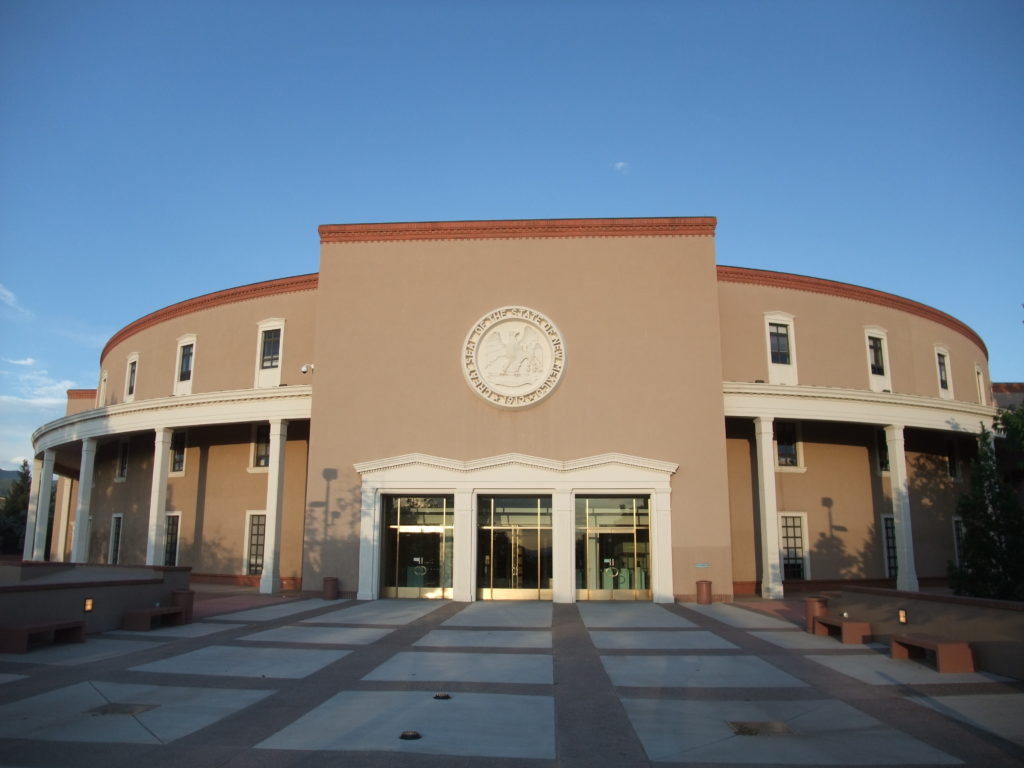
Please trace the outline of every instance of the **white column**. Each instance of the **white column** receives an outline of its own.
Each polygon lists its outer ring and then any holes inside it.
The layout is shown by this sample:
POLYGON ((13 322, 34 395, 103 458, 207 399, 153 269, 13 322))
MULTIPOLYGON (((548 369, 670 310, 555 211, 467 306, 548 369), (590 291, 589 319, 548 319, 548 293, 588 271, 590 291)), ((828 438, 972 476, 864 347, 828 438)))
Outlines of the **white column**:
POLYGON ((552 557, 553 583, 552 600, 556 603, 575 603, 575 515, 571 491, 556 491, 552 497, 552 557))
POLYGON ((756 417, 754 420, 758 483, 761 538, 762 571, 761 576, 762 585, 761 590, 762 597, 768 599, 780 599, 784 596, 780 553, 775 469, 773 417, 756 417))
MULTIPOLYGON (((368 483, 364 479, 362 483, 361 498, 361 509, 357 596, 357 600, 377 600, 380 593, 380 568, 382 540, 380 515, 383 514, 380 497, 375 486, 368 483)), ((325 514, 330 514, 329 507, 325 509, 325 514)))
POLYGON ((91 505, 96 444, 96 438, 87 438, 82 441, 82 446, 74 529, 71 558, 72 562, 88 563, 90 529, 91 505))
POLYGON ((43 463, 41 459, 33 459, 30 482, 30 488, 23 548, 23 560, 33 560, 33 554, 40 488, 40 480, 43 463))
POLYGON ((476 532, 472 505, 473 493, 467 489, 454 493, 453 570, 453 600, 461 602, 472 602, 475 596, 476 532))
POLYGON ((909 480, 907 471, 903 429, 903 425, 887 425, 885 429, 890 471, 891 498, 897 554, 897 589, 905 591, 919 591, 914 557, 913 538, 909 497, 909 480))
POLYGON ((50 502, 52 493, 52 481, 55 459, 55 450, 47 449, 44 453, 38 489, 32 558, 34 560, 46 560, 47 541, 50 502))
POLYGON ((67 543, 67 534, 69 522, 71 518, 73 478, 62 477, 62 482, 58 484, 62 492, 60 496, 60 503, 59 522, 57 542, 53 558, 57 562, 65 562, 65 551, 67 543))
POLYGON ((652 499, 653 507, 650 511, 650 519, 651 577, 652 600, 657 603, 671 603, 675 602, 673 577, 672 558, 671 493, 668 489, 656 491, 652 499))
POLYGON ((167 482, 170 444, 172 439, 172 430, 168 428, 156 428, 155 435, 152 476, 146 554, 146 565, 158 565, 159 539, 159 535, 163 528, 163 519, 166 512, 167 482))
POLYGON ((264 559, 259 591, 264 594, 277 594, 280 590, 280 534, 283 500, 286 438, 288 421, 278 419, 270 421, 269 467, 267 477, 266 522, 264 559))

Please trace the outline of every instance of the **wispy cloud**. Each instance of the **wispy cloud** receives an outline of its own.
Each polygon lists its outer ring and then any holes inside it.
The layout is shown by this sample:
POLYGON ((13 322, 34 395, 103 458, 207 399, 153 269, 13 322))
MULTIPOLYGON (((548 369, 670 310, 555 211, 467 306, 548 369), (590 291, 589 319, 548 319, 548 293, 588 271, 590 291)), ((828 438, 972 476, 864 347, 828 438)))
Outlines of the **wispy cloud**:
POLYGON ((66 404, 66 390, 75 387, 75 382, 67 379, 53 379, 46 370, 30 370, 18 375, 12 391, 0 394, 0 403, 13 406, 38 407, 51 407, 66 404))
POLYGON ((29 357, 19 360, 15 360, 4 358, 4 362, 14 365, 21 366, 33 366, 37 361, 33 358, 29 357))
POLYGON ((0 284, 0 303, 9 307, 25 317, 30 319, 33 315, 32 312, 20 305, 16 296, 12 291, 2 284, 0 284))
POLYGON ((627 175, 630 171, 631 166, 629 162, 623 161, 616 161, 611 164, 611 168, 615 171, 623 175, 627 175))

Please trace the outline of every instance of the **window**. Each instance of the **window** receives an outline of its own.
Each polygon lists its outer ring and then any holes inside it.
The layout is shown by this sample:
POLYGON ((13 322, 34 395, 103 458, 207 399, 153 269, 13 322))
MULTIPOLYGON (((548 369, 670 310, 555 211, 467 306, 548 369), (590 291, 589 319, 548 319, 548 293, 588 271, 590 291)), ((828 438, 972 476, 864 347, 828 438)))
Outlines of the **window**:
POLYGON ((187 395, 192 393, 196 350, 196 337, 194 333, 178 338, 178 346, 173 395, 187 395))
POLYGON ((178 560, 180 520, 180 512, 175 512, 166 514, 165 525, 165 535, 164 558, 163 565, 168 566, 176 566, 178 560))
POLYGON ((768 383, 773 384, 785 384, 794 385, 798 382, 796 366, 796 349, 793 316, 782 312, 771 312, 765 314, 768 363, 768 383))
POLYGON ((869 389, 876 392, 892 392, 891 375, 888 355, 886 330, 876 327, 865 327, 867 358, 869 377, 869 389))
POLYGON ((779 542, 784 581, 793 580, 805 580, 810 578, 809 567, 808 549, 806 535, 805 515, 801 513, 781 513, 779 517, 780 537, 779 542))
POLYGON ((183 431, 177 431, 172 434, 170 450, 170 472, 180 474, 184 472, 185 465, 186 441, 186 433, 183 431))
POLYGON ((125 439, 120 441, 115 478, 115 482, 123 482, 127 479, 129 448, 129 441, 125 439))
POLYGON ((791 470, 800 470, 804 469, 799 427, 797 423, 784 421, 774 421, 774 428, 776 463, 776 469, 782 471, 791 470))
POLYGON ((122 532, 123 518, 123 514, 117 513, 112 516, 107 562, 110 564, 118 564, 119 560, 122 532))
POLYGON ((133 353, 128 359, 126 371, 124 397, 124 402, 133 402, 136 389, 138 370, 138 355, 133 353))
POLYGON ((253 433, 252 468, 265 468, 269 467, 270 459, 270 424, 258 424, 254 426, 253 433))
POLYGON ((964 529, 962 517, 954 517, 952 521, 953 525, 953 538, 955 565, 960 566, 962 562, 963 550, 963 541, 964 529))
POLYGON ((980 364, 975 363, 975 374, 977 389, 978 402, 982 405, 988 405, 988 397, 986 397, 986 393, 985 378, 980 364))
POLYGON ((255 388, 278 387, 281 383, 281 370, 283 350, 284 330, 284 318, 270 318, 259 322, 258 329, 255 374, 255 388))
POLYGON ((262 512, 258 513, 249 512, 247 518, 246 575, 262 575, 263 566, 266 530, 266 514, 262 512))
POLYGON ((108 373, 105 369, 101 374, 97 400, 97 407, 102 407, 108 404, 106 402, 108 379, 108 373))
POLYGON ((890 464, 888 446, 885 430, 876 430, 876 449, 877 467, 879 472, 888 472, 890 469, 890 464))
POLYGON ((892 515, 882 515, 883 531, 883 541, 886 571, 886 577, 890 579, 896 579, 898 571, 898 562, 894 519, 892 515))
POLYGON ((945 347, 936 345, 935 350, 937 379, 939 395, 945 399, 953 399, 953 394, 950 365, 950 359, 948 351, 945 347))

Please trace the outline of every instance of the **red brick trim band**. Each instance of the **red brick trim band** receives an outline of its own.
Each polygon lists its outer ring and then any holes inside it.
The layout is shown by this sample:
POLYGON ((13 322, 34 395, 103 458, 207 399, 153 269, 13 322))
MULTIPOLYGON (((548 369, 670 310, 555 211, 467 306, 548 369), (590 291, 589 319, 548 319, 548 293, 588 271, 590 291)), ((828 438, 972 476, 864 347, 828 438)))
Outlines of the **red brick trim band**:
POLYGON ((325 225, 319 227, 321 243, 373 242, 386 241, 546 238, 680 236, 714 236, 717 221, 716 217, 663 217, 653 218, 562 219, 538 220, 512 220, 376 223, 325 225))
POLYGON ((717 266, 718 281, 757 285, 822 294, 871 303, 911 314, 941 324, 966 337, 977 345, 988 360, 988 351, 980 336, 968 326, 950 315, 923 304, 895 295, 859 286, 806 276, 755 269, 725 266, 717 266))
POLYGON ((68 401, 69 400, 96 399, 97 389, 70 389, 66 391, 68 401))
POLYGON ((1016 382, 992 382, 992 391, 996 393, 1007 394, 1024 393, 1024 383, 1016 382))
POLYGON ((171 319, 195 312, 233 303, 281 294, 316 290, 318 286, 319 273, 303 275, 261 282, 215 292, 174 304, 144 316, 118 331, 107 343, 101 354, 101 363, 113 347, 141 331, 171 319))

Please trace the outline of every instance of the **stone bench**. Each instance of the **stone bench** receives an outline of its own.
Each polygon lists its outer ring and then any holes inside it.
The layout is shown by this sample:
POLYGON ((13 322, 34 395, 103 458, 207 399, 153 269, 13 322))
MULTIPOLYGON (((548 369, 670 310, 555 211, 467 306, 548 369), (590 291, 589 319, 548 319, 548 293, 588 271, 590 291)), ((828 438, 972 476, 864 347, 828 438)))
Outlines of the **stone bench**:
POLYGON ((930 651, 934 655, 936 668, 941 673, 974 673, 973 655, 969 643, 964 641, 952 641, 925 635, 907 635, 893 635, 890 640, 890 655, 893 660, 905 660, 911 658, 927 657, 930 651))
POLYGON ((814 634, 821 636, 831 636, 836 629, 843 644, 865 644, 872 635, 871 623, 832 616, 814 616, 814 634))
POLYGON ((43 624, 8 626, 0 627, 0 652, 11 653, 26 653, 32 648, 53 643, 85 643, 85 622, 81 620, 74 621, 43 624))
POLYGON ((132 609, 125 612, 122 622, 122 629, 130 631, 147 631, 160 626, 177 626, 185 623, 185 613, 182 606, 170 606, 162 607, 158 606, 152 608, 132 609))

